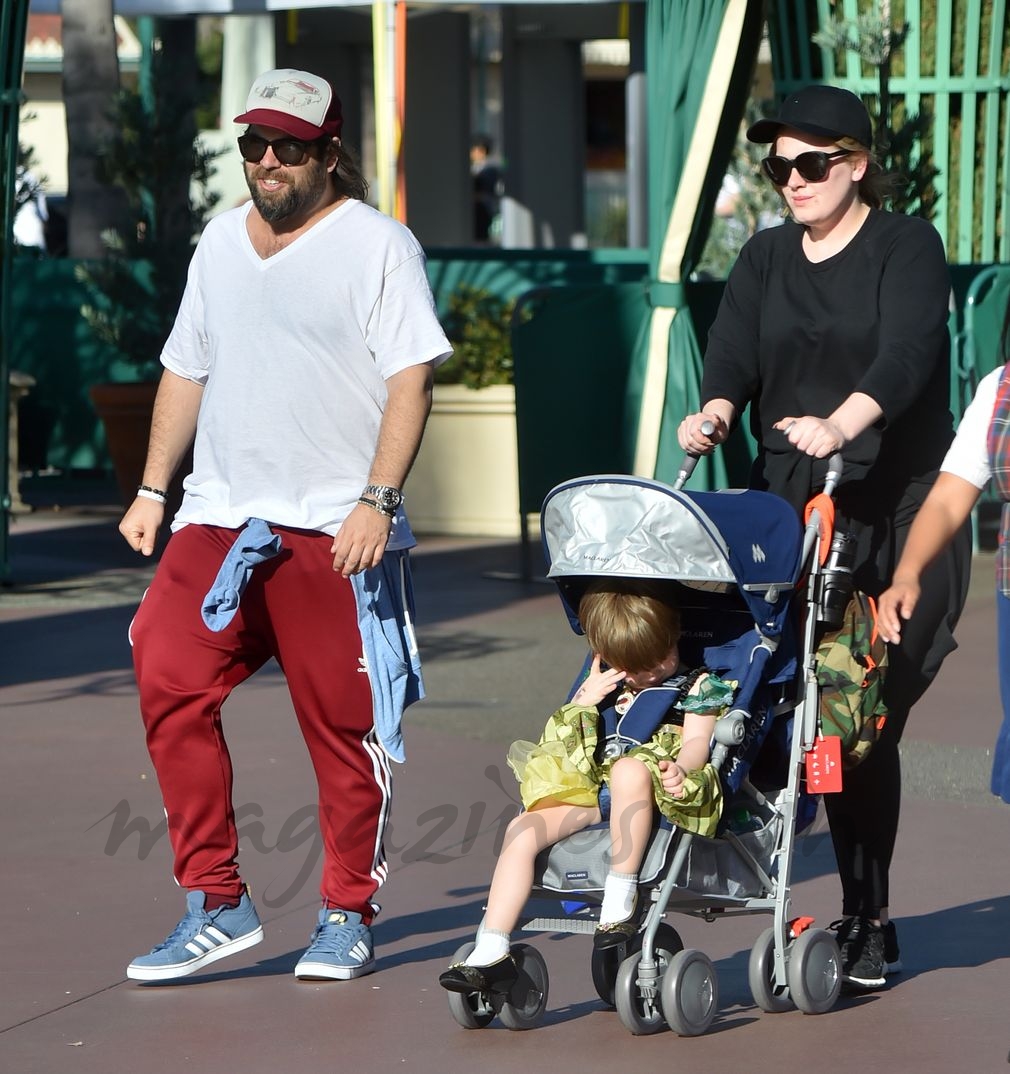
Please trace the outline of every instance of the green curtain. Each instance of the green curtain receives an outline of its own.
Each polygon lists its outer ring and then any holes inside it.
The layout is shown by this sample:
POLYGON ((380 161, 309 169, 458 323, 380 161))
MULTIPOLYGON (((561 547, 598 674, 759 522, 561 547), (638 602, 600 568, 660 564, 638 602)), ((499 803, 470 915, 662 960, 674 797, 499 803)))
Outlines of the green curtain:
MULTIPOLYGON (((759 0, 646 0, 646 58, 649 161, 650 280, 647 291, 648 306, 632 359, 626 402, 626 448, 633 473, 673 482, 683 456, 676 441, 677 428, 684 414, 698 410, 702 354, 691 317, 684 286, 704 246, 715 202, 743 116, 763 27, 764 4, 759 0)), ((690 484, 695 487, 725 487, 728 475, 721 451, 700 463, 690 484)))
POLYGON ((9 464, 8 405, 9 349, 11 316, 10 295, 12 264, 11 254, 15 180, 18 146, 19 111, 22 99, 21 86, 25 38, 29 0, 0 0, 0 170, 0 188, 3 200, 0 206, 0 327, 0 581, 7 581, 9 574, 8 540, 11 493, 8 486, 9 464))

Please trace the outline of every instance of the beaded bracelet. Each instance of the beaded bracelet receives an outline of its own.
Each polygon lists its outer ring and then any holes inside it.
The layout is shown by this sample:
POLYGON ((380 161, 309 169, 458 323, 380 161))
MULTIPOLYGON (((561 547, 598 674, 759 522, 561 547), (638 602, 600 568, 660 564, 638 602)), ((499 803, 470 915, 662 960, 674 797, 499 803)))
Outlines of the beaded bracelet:
POLYGON ((370 507, 387 518, 392 520, 395 512, 387 509, 382 506, 375 500, 362 496, 357 502, 370 507))
POLYGON ((146 485, 139 485, 137 492, 138 497, 150 499, 163 504, 167 504, 167 496, 166 492, 146 485))

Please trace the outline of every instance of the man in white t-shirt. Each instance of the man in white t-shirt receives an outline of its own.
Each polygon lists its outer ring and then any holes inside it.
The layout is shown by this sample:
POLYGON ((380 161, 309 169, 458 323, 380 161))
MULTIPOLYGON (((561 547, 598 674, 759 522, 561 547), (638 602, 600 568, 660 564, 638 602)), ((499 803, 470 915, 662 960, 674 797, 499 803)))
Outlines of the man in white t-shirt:
POLYGON ((282 667, 318 781, 320 829, 324 847, 320 908, 310 944, 294 970, 299 979, 351 979, 373 971, 373 898, 387 871, 381 842, 390 804, 390 760, 403 761, 400 719, 404 707, 423 694, 414 633, 407 549, 414 544, 399 493, 417 451, 430 406, 433 367, 452 353, 435 312, 421 248, 409 230, 365 204, 367 185, 341 137, 341 104, 327 81, 308 72, 276 69, 257 78, 237 122, 248 125, 239 140, 251 201, 212 219, 196 248, 176 322, 166 345, 143 482, 119 529, 133 549, 150 556, 164 518, 167 487, 192 443, 194 461, 161 563, 130 628, 142 715, 168 818, 177 883, 187 891, 187 912, 165 941, 129 964, 128 977, 146 982, 176 979, 261 941, 262 927, 238 867, 231 764, 221 725, 221 708, 232 689, 274 657, 282 667))

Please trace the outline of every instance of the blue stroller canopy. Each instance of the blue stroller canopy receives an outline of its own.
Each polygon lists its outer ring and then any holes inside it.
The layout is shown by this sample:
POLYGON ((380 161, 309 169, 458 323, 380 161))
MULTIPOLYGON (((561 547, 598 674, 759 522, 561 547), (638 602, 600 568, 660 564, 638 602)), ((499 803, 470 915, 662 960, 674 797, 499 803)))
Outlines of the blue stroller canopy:
POLYGON ((599 475, 570 480, 555 487, 545 498, 541 518, 542 536, 549 566, 548 576, 557 580, 570 622, 577 633, 582 633, 565 579, 604 576, 674 580, 692 589, 713 592, 739 591, 761 633, 772 639, 781 635, 800 572, 803 548, 803 528, 792 506, 776 495, 757 491, 683 492, 660 482, 620 475, 599 475))

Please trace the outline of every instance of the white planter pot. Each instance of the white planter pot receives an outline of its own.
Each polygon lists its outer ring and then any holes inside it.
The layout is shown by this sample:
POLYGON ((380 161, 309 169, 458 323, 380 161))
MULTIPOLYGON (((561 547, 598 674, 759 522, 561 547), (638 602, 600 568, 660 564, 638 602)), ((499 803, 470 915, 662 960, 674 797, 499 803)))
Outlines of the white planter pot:
POLYGON ((507 384, 476 390, 457 385, 435 385, 433 404, 417 459, 404 487, 405 508, 412 527, 417 534, 504 537, 520 536, 517 450, 514 387, 507 384))

